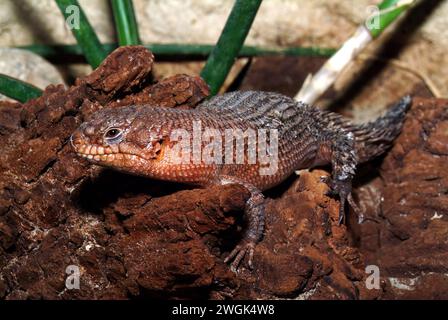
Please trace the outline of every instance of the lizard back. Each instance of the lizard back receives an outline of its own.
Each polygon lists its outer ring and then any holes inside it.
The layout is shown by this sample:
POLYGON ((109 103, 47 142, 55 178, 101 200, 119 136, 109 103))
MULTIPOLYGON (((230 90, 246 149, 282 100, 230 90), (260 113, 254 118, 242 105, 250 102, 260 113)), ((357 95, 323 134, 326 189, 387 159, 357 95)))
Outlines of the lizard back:
MULTIPOLYGON (((155 178, 204 185, 217 183, 220 177, 227 176, 243 180, 261 190, 267 189, 280 183, 296 170, 329 163, 334 159, 335 145, 340 158, 349 163, 341 168, 353 176, 357 162, 367 160, 383 152, 400 131, 404 115, 410 101, 403 101, 378 120, 364 125, 355 125, 338 114, 321 110, 276 93, 252 91, 234 92, 214 97, 202 103, 192 110, 181 110, 150 106, 133 106, 111 109, 104 109, 94 115, 93 119, 83 124, 73 136, 72 140, 77 152, 102 165, 115 167, 116 169, 155 178), (181 130, 188 135, 188 141, 194 144, 194 122, 200 122, 203 128, 211 128, 217 131, 220 136, 218 144, 224 148, 226 130, 239 130, 245 132, 250 129, 258 133, 263 130, 276 133, 278 141, 275 157, 275 170, 267 174, 261 174, 260 167, 266 167, 257 156, 256 162, 249 162, 248 151, 273 142, 273 137, 267 136, 265 142, 257 140, 254 144, 250 144, 248 139, 243 140, 244 161, 228 163, 224 153, 219 153, 215 163, 208 163, 201 160, 195 163, 172 163, 176 153, 170 148, 178 143, 171 138, 173 132, 181 130), (354 136, 354 148, 337 145, 338 138, 354 136)), ((210 142, 202 140, 199 144, 202 149, 210 147, 210 142)), ((193 145, 192 156, 199 154, 193 145)))

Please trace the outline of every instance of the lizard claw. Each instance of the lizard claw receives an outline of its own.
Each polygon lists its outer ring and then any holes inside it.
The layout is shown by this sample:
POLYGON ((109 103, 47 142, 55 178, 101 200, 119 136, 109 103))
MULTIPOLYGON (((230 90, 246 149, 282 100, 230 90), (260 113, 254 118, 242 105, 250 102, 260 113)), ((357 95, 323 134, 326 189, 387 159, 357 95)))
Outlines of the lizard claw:
POLYGON ((232 260, 234 261, 231 264, 231 271, 236 272, 238 271, 238 268, 240 264, 244 257, 248 254, 248 261, 247 266, 251 269, 253 269, 253 257, 255 245, 254 241, 247 240, 249 241, 244 241, 236 246, 232 251, 224 260, 225 264, 232 260))
POLYGON ((340 202, 340 207, 338 220, 338 224, 339 226, 345 223, 346 216, 345 215, 345 205, 343 205, 343 201, 340 202))
POLYGON ((344 224, 346 219, 345 210, 345 203, 348 202, 349 204, 358 216, 360 211, 358 206, 355 202, 352 195, 351 188, 351 180, 336 180, 329 177, 325 177, 322 181, 327 183, 330 188, 325 195, 330 196, 338 195, 340 200, 340 204, 338 222, 339 225, 344 224))
POLYGON ((346 195, 343 195, 339 194, 340 198, 340 208, 338 221, 339 225, 345 223, 345 201, 347 201, 354 212, 361 220, 359 221, 362 221, 362 217, 361 212, 358 206, 354 200, 353 197, 352 192, 351 192, 346 195))
POLYGON ((355 212, 355 213, 359 214, 361 211, 359 207, 354 200, 351 192, 350 192, 347 197, 347 200, 349 204, 355 212))
POLYGON ((328 186, 331 182, 331 178, 328 176, 323 176, 325 175, 321 176, 320 175, 319 181, 320 179, 320 182, 326 183, 328 186))
POLYGON ((329 187, 329 188, 325 193, 326 196, 332 197, 338 194, 337 190, 333 184, 332 179, 330 176, 321 176, 320 178, 320 182, 327 184, 329 187))

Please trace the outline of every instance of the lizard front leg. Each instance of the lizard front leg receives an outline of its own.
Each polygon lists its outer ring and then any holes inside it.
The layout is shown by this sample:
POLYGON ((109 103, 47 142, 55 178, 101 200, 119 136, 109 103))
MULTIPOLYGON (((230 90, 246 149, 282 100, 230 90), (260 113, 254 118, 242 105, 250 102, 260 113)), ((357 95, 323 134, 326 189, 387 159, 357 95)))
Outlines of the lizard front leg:
POLYGON ((251 270, 253 267, 253 261, 254 249, 257 243, 262 239, 264 230, 265 220, 265 200, 261 191, 252 185, 233 177, 225 177, 220 180, 221 184, 237 183, 242 185, 251 192, 251 196, 247 201, 245 207, 245 218, 247 221, 247 227, 240 242, 225 259, 224 262, 227 263, 233 260, 231 264, 231 270, 235 272, 238 270, 238 267, 246 255, 248 256, 248 266, 251 270))

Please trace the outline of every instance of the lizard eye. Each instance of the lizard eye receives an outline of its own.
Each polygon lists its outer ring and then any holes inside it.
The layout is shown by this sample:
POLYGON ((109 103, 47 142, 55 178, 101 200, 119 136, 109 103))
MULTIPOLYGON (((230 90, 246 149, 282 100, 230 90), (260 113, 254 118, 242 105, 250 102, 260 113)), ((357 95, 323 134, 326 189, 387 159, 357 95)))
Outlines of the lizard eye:
POLYGON ((121 136, 122 132, 120 129, 116 128, 110 128, 112 129, 108 129, 105 133, 104 136, 106 139, 111 140, 119 138, 121 136))

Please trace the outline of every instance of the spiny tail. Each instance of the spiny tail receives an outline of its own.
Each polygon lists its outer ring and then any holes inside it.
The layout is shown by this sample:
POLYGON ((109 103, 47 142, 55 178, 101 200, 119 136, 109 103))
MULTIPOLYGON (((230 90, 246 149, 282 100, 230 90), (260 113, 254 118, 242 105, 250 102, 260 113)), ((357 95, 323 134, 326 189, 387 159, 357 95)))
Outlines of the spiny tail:
POLYGON ((412 101, 410 96, 404 96, 398 103, 388 110, 384 116, 380 117, 374 121, 354 127, 352 131, 355 135, 358 162, 365 162, 378 156, 385 152, 392 144, 393 140, 398 136, 401 130, 407 110, 410 108, 412 101))

